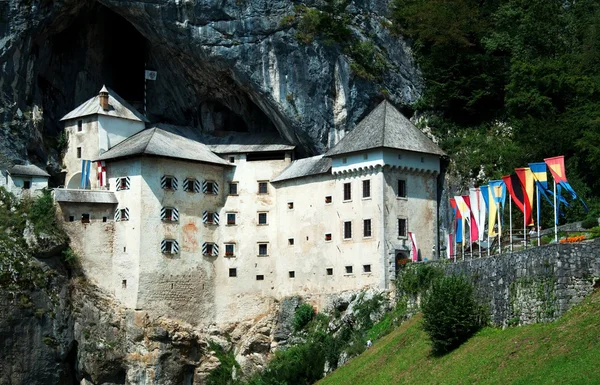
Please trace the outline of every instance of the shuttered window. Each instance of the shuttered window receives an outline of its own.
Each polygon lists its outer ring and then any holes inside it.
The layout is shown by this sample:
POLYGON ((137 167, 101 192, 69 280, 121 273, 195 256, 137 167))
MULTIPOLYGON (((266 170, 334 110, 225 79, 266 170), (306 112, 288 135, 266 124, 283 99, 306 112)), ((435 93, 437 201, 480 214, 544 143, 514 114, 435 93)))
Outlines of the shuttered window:
POLYGON ((179 252, 179 246, 177 241, 175 240, 170 239, 166 239, 161 242, 161 252, 164 254, 178 254, 179 252))
POLYGON ((200 182, 196 179, 192 178, 188 178, 184 180, 183 186, 183 190, 187 192, 197 193, 201 192, 201 186, 200 182))
POLYGON ((161 188, 162 188, 166 190, 177 190, 178 186, 178 182, 176 177, 166 175, 161 177, 161 188))
POLYGON ((119 179, 118 177, 116 183, 117 191, 125 190, 129 190, 130 188, 130 178, 128 177, 120 177, 119 179))
POLYGON ((161 220, 167 222, 175 222, 179 221, 179 216, 178 209, 170 207, 163 207, 161 210, 161 220))
POLYGON ((117 222, 120 221, 128 221, 129 219, 129 209, 127 208, 123 208, 115 210, 114 220, 117 222))
POLYGON ((213 181, 205 180, 202 185, 202 190, 204 194, 208 194, 217 195, 219 190, 219 187, 217 182, 213 181))
POLYGON ((203 214, 203 223, 208 224, 220 225, 219 224, 219 214, 215 212, 204 211, 203 214))
POLYGON ((202 251, 203 255, 208 256, 212 256, 216 257, 219 253, 219 249, 217 244, 210 242, 204 242, 202 247, 202 251))

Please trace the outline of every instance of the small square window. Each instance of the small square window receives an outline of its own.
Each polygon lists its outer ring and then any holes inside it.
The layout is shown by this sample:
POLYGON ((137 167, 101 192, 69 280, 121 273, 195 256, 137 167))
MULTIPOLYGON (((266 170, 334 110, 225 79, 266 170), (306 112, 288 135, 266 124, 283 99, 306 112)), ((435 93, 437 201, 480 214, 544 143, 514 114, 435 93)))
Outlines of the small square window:
POLYGON ((165 241, 164 251, 163 252, 168 254, 172 254, 174 250, 173 245, 173 241, 172 241, 168 240, 170 241, 165 241))
POLYGON ((398 180, 397 193, 397 197, 402 198, 403 198, 407 197, 406 182, 405 180, 398 180))
POLYGON ((76 217, 72 216, 69 216, 69 222, 74 222, 74 218, 76 217))
POLYGON ((325 199, 325 203, 327 204, 331 204, 332 202, 332 196, 326 196, 325 199))
POLYGON ((235 256, 235 244, 225 244, 225 256, 230 257, 235 256))
POLYGON ((371 265, 369 264, 365 265, 363 265, 363 272, 366 273, 371 273, 371 265))
POLYGON ((229 162, 231 163, 235 163, 235 158, 234 156, 230 156, 229 158, 229 162))
POLYGON ((102 222, 107 222, 107 217, 106 216, 102 218, 102 222))
POLYGON ((118 179, 119 187, 120 190, 128 189, 127 178, 123 177, 118 179))
POLYGON ((351 183, 344 183, 343 188, 343 199, 344 201, 348 201, 351 200, 351 183))
POLYGON ((236 213, 227 213, 227 225, 236 225, 236 213))
POLYGON ((169 176, 168 176, 164 178, 164 184, 163 188, 167 190, 172 190, 173 188, 173 177, 169 176))
POLYGON ((259 281, 265 280, 264 279, 264 275, 256 275, 256 280, 259 281))
POLYGON ((330 276, 333 275, 333 268, 326 268, 326 274, 330 276))
POLYGON ((31 187, 31 181, 24 181, 23 185, 23 189, 30 189, 31 187))
POLYGON ((206 215, 206 223, 210 224, 214 224, 215 223, 214 218, 214 213, 212 212, 207 212, 206 215))
POLYGON ((372 232, 371 219, 367 219, 363 220, 363 236, 366 237, 370 237, 372 236, 372 232))
POLYGON ((263 213, 265 212, 261 213, 258 213, 258 224, 261 225, 266 225, 268 224, 267 219, 267 213, 263 213))
POLYGON ((325 236, 325 241, 331 241, 332 239, 332 234, 330 233, 326 233, 325 236))
POLYGON ((127 209, 120 209, 120 220, 123 221, 127 221, 129 219, 127 209))
POLYGON ((78 132, 82 132, 83 122, 82 120, 78 120, 77 123, 77 130, 78 132))
POLYGON ((347 159, 345 156, 343 159, 342 157, 342 162, 343 164, 347 164, 347 159))
POLYGON ((288 208, 289 210, 293 210, 294 206, 294 203, 292 202, 288 202, 288 208))
POLYGON ((345 266, 345 270, 346 274, 352 274, 353 272, 353 266, 345 266))
POLYGON ((217 191, 215 187, 215 183, 212 181, 207 181, 206 184, 206 188, 205 193, 208 194, 217 194, 217 191))
POLYGON ((362 183, 363 190, 363 194, 362 196, 363 198, 367 198, 371 197, 371 191, 370 180, 363 180, 362 183))
POLYGON ((238 195, 238 183, 236 182, 230 182, 229 185, 229 195, 238 195))
POLYGON ((288 245, 294 245, 294 238, 289 238, 288 241, 288 245))
POLYGON ((258 255, 261 256, 267 256, 268 254, 268 244, 264 243, 260 243, 262 244, 259 244, 259 250, 258 255))
POLYGON ((404 218, 398 218, 398 236, 401 237, 406 237, 407 235, 407 220, 404 218))
POLYGON ((90 223, 90 214, 86 213, 84 213, 83 215, 82 213, 81 222, 84 223, 90 223))
POLYGON ((268 182, 259 182, 258 185, 258 193, 261 194, 268 194, 268 182))
MULTIPOLYGON (((165 212, 164 216, 164 220, 167 221, 173 221, 173 209, 171 208, 165 208, 164 211, 165 212)), ((123 213, 120 214, 123 215, 123 213)))
POLYGON ((211 243, 206 243, 205 247, 206 251, 204 254, 205 255, 212 255, 214 250, 213 251, 213 246, 215 246, 211 243))
POLYGON ((289 274, 289 278, 295 278, 295 271, 289 271, 288 274, 289 274))
POLYGON ((78 159, 82 157, 82 149, 81 147, 77 147, 76 152, 77 150, 77 157, 78 159))
POLYGON ((351 221, 347 221, 345 222, 344 223, 344 239, 351 239, 352 237, 352 223, 351 221))
POLYGON ((229 268, 229 277, 237 277, 237 269, 235 268, 229 268))
POLYGON ((185 192, 196 192, 195 189, 196 179, 194 178, 187 178, 184 183, 183 187, 185 192))

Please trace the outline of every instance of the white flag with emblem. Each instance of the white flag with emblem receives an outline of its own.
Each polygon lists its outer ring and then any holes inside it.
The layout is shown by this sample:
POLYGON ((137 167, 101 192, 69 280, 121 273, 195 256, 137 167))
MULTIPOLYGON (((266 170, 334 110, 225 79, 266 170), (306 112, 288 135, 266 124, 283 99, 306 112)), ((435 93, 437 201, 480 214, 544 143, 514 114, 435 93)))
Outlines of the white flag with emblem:
POLYGON ((155 81, 157 77, 157 71, 155 71, 145 70, 145 78, 146 80, 150 80, 155 81))

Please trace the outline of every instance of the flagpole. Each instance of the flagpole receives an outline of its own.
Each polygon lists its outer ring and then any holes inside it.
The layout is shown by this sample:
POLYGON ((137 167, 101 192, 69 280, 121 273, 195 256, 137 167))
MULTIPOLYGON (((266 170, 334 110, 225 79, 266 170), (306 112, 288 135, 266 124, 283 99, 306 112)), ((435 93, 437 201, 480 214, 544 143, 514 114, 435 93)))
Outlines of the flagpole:
POLYGON ((555 226, 554 224, 555 230, 555 243, 558 243, 558 227, 557 223, 558 221, 557 214, 558 216, 557 203, 557 198, 556 191, 557 187, 556 184, 556 180, 554 180, 554 208, 555 226))
MULTIPOLYGON (((147 82, 146 73, 144 73, 144 116, 148 117, 147 116, 147 82)), ((145 72, 146 70, 146 63, 145 61, 144 66, 145 72)))
POLYGON ((510 247, 510 251, 512 254, 513 250, 513 240, 512 221, 512 199, 509 198, 509 223, 510 227, 509 229, 510 247))
POLYGON ((498 231, 499 255, 501 255, 501 229, 502 225, 501 224, 501 217, 500 204, 497 205, 498 211, 498 231))
POLYGON ((527 249, 527 240, 526 221, 526 206, 525 199, 528 199, 527 194, 527 193, 525 190, 523 206, 524 210, 523 209, 524 217, 524 249, 527 249))
POLYGON ((540 233, 540 206, 540 202, 539 193, 540 195, 539 187, 536 182, 536 208, 537 232, 537 242, 538 248, 541 244, 540 233))

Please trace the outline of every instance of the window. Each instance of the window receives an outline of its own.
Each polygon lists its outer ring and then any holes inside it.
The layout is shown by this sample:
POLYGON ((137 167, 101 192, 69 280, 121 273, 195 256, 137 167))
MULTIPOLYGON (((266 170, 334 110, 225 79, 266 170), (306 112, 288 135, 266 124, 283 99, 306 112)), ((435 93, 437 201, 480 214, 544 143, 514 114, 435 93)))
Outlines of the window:
POLYGON ((406 182, 405 180, 398 180, 397 197, 402 198, 403 198, 407 197, 406 182))
POLYGON ((177 222, 179 219, 179 214, 177 209, 175 208, 167 207, 163 207, 161 210, 161 220, 167 222, 177 222))
POLYGON ((371 196, 371 191, 370 180, 363 180, 362 182, 363 192, 362 197, 365 198, 370 198, 371 196))
POLYGON ((398 154, 398 159, 402 159, 402 154, 398 154))
POLYGON ((363 272, 366 273, 371 273, 371 265, 369 264, 365 265, 363 265, 363 272))
POLYGON ((31 187, 31 181, 24 181, 23 185, 23 189, 30 189, 31 187))
POLYGON ((295 271, 289 271, 289 278, 295 278, 295 271))
POLYGON ((398 218, 398 236, 401 237, 406 237, 407 235, 407 220, 404 218, 398 218))
POLYGON ((424 157, 421 157, 421 163, 424 163, 424 157))
POLYGON ((81 158, 82 156, 82 149, 81 147, 77 147, 76 152, 77 150, 77 158, 81 158))
POLYGON ((256 275, 256 280, 259 281, 265 280, 264 279, 264 275, 256 275))
POLYGON ((236 213, 227 213, 227 225, 236 225, 236 213))
POLYGON ((163 254, 176 254, 180 251, 179 250, 178 242, 174 240, 170 239, 166 239, 161 242, 161 250, 163 254))
POLYGON ((233 156, 231 156, 228 158, 230 163, 235 163, 235 157, 233 156))
POLYGON ((371 219, 367 219, 363 220, 363 237, 371 237, 372 235, 371 219))
POLYGON ((342 162, 343 164, 347 164, 347 159, 345 156, 343 159, 342 157, 342 162))
POLYGON ((289 238, 288 241, 288 245, 294 245, 294 238, 289 238))
POLYGON ((204 242, 202 246, 202 254, 206 256, 210 256, 217 257, 219 253, 219 250, 218 245, 215 244, 210 242, 204 242))
POLYGON ((333 275, 333 268, 326 268, 326 274, 330 276, 333 275))
POLYGON ((229 185, 229 195, 238 195, 238 183, 236 182, 230 182, 229 185))
POLYGON ((325 241, 331 241, 332 239, 332 234, 330 233, 326 233, 325 236, 325 241))
POLYGON ((72 216, 69 216, 69 222, 74 222, 74 218, 76 217, 72 216))
POLYGON ((81 222, 84 223, 90 223, 90 214, 88 213, 84 213, 83 215, 82 213, 81 222))
POLYGON ((203 223, 208 224, 215 225, 219 225, 220 218, 218 213, 214 212, 203 211, 203 223))
POLYGON ((82 132, 83 121, 82 120, 78 120, 77 123, 77 130, 78 132, 82 132))
POLYGON ((345 270, 346 274, 352 274, 353 272, 353 266, 345 266, 345 270))
POLYGON ((126 190, 130 189, 130 178, 128 177, 119 177, 121 178, 117 178, 117 191, 126 190))
POLYGON ((226 256, 230 257, 235 256, 235 244, 231 243, 227 244, 225 244, 225 256, 226 256))
POLYGON ((352 223, 351 221, 347 221, 345 222, 344 223, 344 239, 348 239, 352 238, 352 223))
POLYGON ((268 194, 268 182, 258 182, 258 194, 268 194))
POLYGON ((183 186, 183 190, 187 192, 199 193, 201 189, 200 187, 200 183, 194 178, 188 178, 184 180, 183 186))
POLYGON ((102 219, 102 222, 107 222, 107 218, 105 215, 102 219))
POLYGON ((326 196, 325 199, 325 203, 327 204, 331 204, 332 202, 332 196, 326 196))
POLYGON ((166 175, 161 177, 161 187, 166 190, 177 190, 178 184, 176 177, 166 175))
POLYGON ((229 277, 237 277, 237 269, 235 268, 229 268, 229 277))
POLYGON ((122 289, 126 289, 127 287, 127 280, 122 280, 122 289))
POLYGON ((288 204, 287 205, 289 210, 293 210, 294 206, 294 203, 292 202, 288 202, 288 204))
POLYGON ((129 219, 129 210, 126 208, 122 209, 120 209, 120 220, 123 221, 128 221, 129 219))
POLYGON ((348 201, 351 200, 351 183, 344 183, 343 196, 344 201, 348 201))
POLYGON ((368 159, 368 154, 363 154, 363 159, 366 160, 368 159))
POLYGON ((212 181, 204 181, 203 186, 203 193, 207 194, 214 195, 218 194, 218 185, 216 182, 212 181))
POLYGON ((258 255, 261 256, 267 256, 268 254, 268 244, 266 243, 261 243, 257 246, 259 246, 259 250, 258 255))
POLYGON ((263 213, 258 213, 258 224, 261 225, 266 225, 268 224, 267 219, 267 213, 265 212, 261 212, 263 213))

